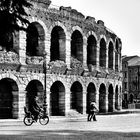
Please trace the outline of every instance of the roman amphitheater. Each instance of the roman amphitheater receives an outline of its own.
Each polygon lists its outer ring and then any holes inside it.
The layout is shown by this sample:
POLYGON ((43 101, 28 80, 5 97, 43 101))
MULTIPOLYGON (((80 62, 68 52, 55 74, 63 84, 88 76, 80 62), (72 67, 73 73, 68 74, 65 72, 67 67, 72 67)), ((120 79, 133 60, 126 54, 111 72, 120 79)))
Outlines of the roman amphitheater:
POLYGON ((46 103, 49 116, 67 116, 71 113, 86 114, 90 102, 94 100, 99 108, 99 111, 105 113, 120 110, 122 105, 122 92, 121 55, 122 43, 120 38, 113 32, 105 26, 103 20, 97 20, 93 17, 84 15, 75 9, 68 7, 55 7, 51 5, 51 1, 43 0, 32 0, 33 8, 27 9, 29 14, 28 18, 31 24, 27 28, 27 32, 21 31, 16 33, 13 37, 12 45, 10 51, 0 46, 0 119, 7 118, 14 118, 18 119, 23 118, 24 112, 24 106, 27 106, 31 96, 39 96, 40 105, 46 103))

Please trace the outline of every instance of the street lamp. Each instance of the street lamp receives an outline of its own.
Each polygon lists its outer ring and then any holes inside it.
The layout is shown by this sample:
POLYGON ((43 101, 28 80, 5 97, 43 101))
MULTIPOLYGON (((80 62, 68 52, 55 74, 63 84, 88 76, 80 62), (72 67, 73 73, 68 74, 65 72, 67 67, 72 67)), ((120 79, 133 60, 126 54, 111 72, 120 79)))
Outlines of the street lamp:
POLYGON ((46 85, 47 87, 46 82, 46 57, 47 53, 45 51, 43 54, 43 66, 44 80, 44 105, 43 103, 44 110, 45 114, 46 112, 47 105, 46 102, 46 85))

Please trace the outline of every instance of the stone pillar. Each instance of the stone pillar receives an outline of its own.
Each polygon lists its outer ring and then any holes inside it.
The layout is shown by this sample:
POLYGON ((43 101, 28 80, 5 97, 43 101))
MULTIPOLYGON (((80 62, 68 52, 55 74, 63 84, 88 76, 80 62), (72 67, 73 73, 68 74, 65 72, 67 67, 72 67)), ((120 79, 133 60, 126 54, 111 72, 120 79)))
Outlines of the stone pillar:
POLYGON ((108 60, 109 60, 108 56, 109 58, 108 53, 109 49, 106 49, 106 67, 105 65, 107 72, 108 70, 108 62, 109 64, 108 60))
POLYGON ((113 70, 115 70, 115 48, 113 51, 113 70))
POLYGON ((100 44, 101 43, 97 42, 97 54, 96 61, 96 65, 97 71, 99 68, 100 63, 99 65, 100 62, 99 61, 100 53, 100 44))
POLYGON ((99 91, 96 91, 96 100, 95 98, 97 108, 99 109, 99 91))
POLYGON ((87 99, 87 92, 85 91, 83 91, 83 114, 86 114, 86 108, 87 102, 86 97, 87 99))
POLYGON ((47 110, 48 115, 50 115, 50 93, 51 92, 47 91, 46 98, 47 110))
POLYGON ((19 92, 19 119, 23 119, 24 115, 25 115, 24 110, 24 106, 26 106, 26 93, 25 89, 19 88, 20 89, 19 92))
POLYGON ((123 71, 122 70, 122 64, 121 53, 119 55, 120 60, 119 58, 119 72, 123 71))
POLYGON ((105 107, 105 113, 108 112, 108 91, 107 94, 105 96, 105 102, 106 100, 105 107))
POLYGON ((87 38, 85 37, 83 37, 83 62, 84 68, 88 69, 87 68, 87 38))
POLYGON ((25 65, 26 61, 26 32, 22 31, 20 31, 19 34, 19 60, 22 65, 25 65))
POLYGON ((121 66, 122 68, 121 63, 121 53, 118 53, 118 70, 120 73, 121 70, 121 66))
POLYGON ((69 88, 66 88, 65 93, 65 114, 67 117, 70 111, 70 96, 71 92, 69 88))
POLYGON ((119 92, 118 103, 118 110, 121 110, 122 108, 122 93, 119 92))
POLYGON ((48 33, 46 36, 45 41, 45 45, 46 59, 46 60, 47 65, 50 61, 50 49, 51 39, 51 35, 48 33))
POLYGON ((71 58, 71 40, 70 36, 67 36, 66 39, 66 49, 65 47, 66 51, 65 54, 66 52, 66 63, 68 68, 70 68, 71 58))
POLYGON ((113 113, 115 110, 115 93, 114 91, 113 98, 113 113))
MULTIPOLYGON (((50 114, 50 93, 51 95, 50 90, 50 88, 51 87, 47 86, 46 93, 46 98, 47 110, 49 116, 50 114)), ((49 82, 48 84, 49 81, 45 83, 47 83, 47 85, 49 85, 49 82)))

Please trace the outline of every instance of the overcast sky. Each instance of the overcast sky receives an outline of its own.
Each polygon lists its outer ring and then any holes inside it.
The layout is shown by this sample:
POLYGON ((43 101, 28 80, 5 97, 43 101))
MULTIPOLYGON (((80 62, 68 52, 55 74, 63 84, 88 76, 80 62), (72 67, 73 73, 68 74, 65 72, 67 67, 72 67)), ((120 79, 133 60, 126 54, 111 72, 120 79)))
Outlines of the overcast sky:
POLYGON ((103 20, 105 24, 106 28, 107 27, 117 34, 122 41, 122 55, 129 55, 127 56, 134 55, 139 55, 140 57, 140 0, 51 0, 53 5, 62 6, 71 6, 72 8, 77 10, 86 16, 90 16, 95 17, 96 20, 103 20))

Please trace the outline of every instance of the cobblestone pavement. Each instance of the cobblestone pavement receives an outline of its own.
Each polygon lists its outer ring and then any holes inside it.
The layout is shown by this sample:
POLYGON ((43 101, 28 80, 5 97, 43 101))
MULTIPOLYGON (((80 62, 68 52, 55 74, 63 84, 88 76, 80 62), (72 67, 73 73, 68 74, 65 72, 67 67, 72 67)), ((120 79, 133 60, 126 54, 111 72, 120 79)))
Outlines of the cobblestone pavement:
MULTIPOLYGON (((14 136, 26 136, 26 137, 30 136, 30 138, 36 139, 35 136, 39 137, 39 136, 45 139, 45 137, 51 138, 51 139, 55 138, 54 139, 61 135, 65 139, 64 137, 76 135, 80 135, 87 134, 85 135, 88 136, 88 133, 91 132, 117 132, 129 133, 132 132, 134 133, 139 132, 137 138, 140 139, 140 114, 126 114, 122 115, 104 115, 106 116, 101 115, 97 115, 97 122, 87 122, 87 117, 74 119, 75 118, 70 119, 58 118, 50 118, 50 121, 48 125, 44 126, 43 126, 38 123, 36 123, 31 126, 25 126, 22 121, 4 120, 0 120, 0 136, 12 136, 9 138, 12 138, 14 136)), ((85 140, 86 139, 88 139, 86 136, 85 140)), ((62 137, 60 138, 61 140, 62 138, 62 137)))

